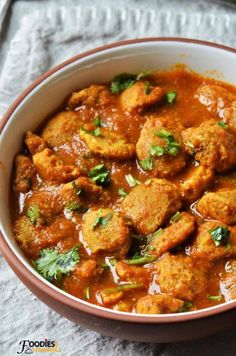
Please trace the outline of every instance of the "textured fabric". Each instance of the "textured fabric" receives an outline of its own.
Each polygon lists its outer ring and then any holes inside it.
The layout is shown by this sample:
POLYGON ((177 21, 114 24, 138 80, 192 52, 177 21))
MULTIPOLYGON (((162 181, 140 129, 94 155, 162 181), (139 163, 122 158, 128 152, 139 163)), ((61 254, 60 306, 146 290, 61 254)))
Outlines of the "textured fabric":
MULTIPOLYGON (((236 46, 236 11, 231 2, 223 6, 221 2, 197 1, 152 0, 148 1, 134 0, 99 1, 53 0, 43 1, 16 1, 13 5, 8 27, 5 31, 5 36, 0 46, 0 73, 0 115, 4 112, 13 99, 30 83, 40 74, 49 68, 73 55, 102 44, 129 38, 152 36, 178 36, 199 38, 236 46)), ((70 356, 75 355, 152 355, 175 356, 223 355, 230 356, 236 355, 236 330, 227 332, 201 340, 191 342, 168 345, 158 344, 145 344, 129 342, 102 336, 94 332, 82 328, 66 320, 45 306, 30 293, 18 279, 0 256, 0 356, 14 356, 19 349, 18 343, 23 339, 38 339, 49 338, 58 340, 62 355, 70 356)))

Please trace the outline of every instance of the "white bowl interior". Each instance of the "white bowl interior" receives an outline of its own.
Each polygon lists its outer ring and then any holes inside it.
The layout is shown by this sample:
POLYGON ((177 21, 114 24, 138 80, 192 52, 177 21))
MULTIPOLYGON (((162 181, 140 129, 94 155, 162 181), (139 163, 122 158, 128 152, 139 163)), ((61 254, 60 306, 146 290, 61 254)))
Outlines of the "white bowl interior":
POLYGON ((9 185, 13 161, 16 154, 21 148, 23 136, 26 130, 35 130, 42 120, 60 106, 68 95, 73 91, 93 83, 105 82, 110 80, 117 74, 124 72, 139 72, 145 69, 157 70, 162 69, 167 69, 178 63, 183 63, 193 70, 208 76, 215 77, 236 85, 236 68, 235 53, 226 50, 199 44, 172 41, 158 42, 151 42, 146 42, 127 45, 104 50, 75 61, 51 75, 28 94, 12 114, 0 137, 0 227, 7 242, 20 259, 26 264, 28 264, 15 241, 12 231, 11 221, 9 211, 9 185))

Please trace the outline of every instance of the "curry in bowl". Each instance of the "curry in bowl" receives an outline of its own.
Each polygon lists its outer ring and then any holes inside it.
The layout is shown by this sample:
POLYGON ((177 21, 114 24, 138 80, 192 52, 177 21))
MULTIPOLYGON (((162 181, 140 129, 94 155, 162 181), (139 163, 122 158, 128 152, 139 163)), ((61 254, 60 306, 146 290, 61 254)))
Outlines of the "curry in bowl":
POLYGON ((31 260, 34 267, 42 276, 65 291, 83 300, 118 311, 146 314, 177 313, 201 309, 228 301, 236 298, 236 202, 236 89, 228 84, 204 77, 180 67, 166 72, 144 72, 137 74, 119 74, 110 84, 95 84, 71 94, 61 111, 45 121, 36 133, 26 132, 22 152, 16 156, 13 173, 12 202, 15 237, 25 255, 31 260))

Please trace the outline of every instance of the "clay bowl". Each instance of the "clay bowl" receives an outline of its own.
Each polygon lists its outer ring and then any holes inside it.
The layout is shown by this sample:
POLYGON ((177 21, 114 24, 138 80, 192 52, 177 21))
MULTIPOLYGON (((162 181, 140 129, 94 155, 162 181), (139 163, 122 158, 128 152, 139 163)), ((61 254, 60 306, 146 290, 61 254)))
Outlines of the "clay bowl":
POLYGON ((106 309, 75 298, 54 286, 41 277, 30 265, 15 242, 12 230, 9 205, 9 186, 13 160, 15 155, 21 147, 23 135, 27 129, 34 130, 41 123, 43 119, 61 105, 65 98, 73 91, 95 82, 101 82, 108 81, 115 75, 122 72, 139 72, 145 69, 166 69, 179 62, 184 63, 193 70, 208 76, 221 75, 221 79, 236 84, 236 50, 215 44, 200 41, 174 38, 147 38, 120 42, 101 47, 76 56, 65 62, 41 76, 22 93, 10 107, 1 121, 0 126, 0 227, 2 235, 0 237, 0 249, 7 262, 24 284, 41 300, 51 308, 65 317, 83 326, 104 334, 130 340, 153 342, 173 342, 201 337, 221 331, 236 324, 236 300, 221 305, 198 311, 177 314, 155 315, 138 315, 106 309))

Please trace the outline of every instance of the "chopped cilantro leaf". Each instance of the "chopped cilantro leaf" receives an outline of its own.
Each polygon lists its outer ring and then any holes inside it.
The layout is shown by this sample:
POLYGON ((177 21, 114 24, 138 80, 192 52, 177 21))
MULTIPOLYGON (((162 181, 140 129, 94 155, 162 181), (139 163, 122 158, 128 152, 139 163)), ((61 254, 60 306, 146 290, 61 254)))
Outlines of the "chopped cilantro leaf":
MULTIPOLYGON (((148 71, 144 71, 138 74, 123 73, 118 75, 112 80, 110 88, 112 93, 114 94, 118 94, 122 91, 130 87, 136 83, 138 81, 150 75, 150 72, 148 71)), ((150 89, 149 87, 148 92, 150 89)), ((148 94, 150 93, 145 93, 148 94)))
POLYGON ((210 230, 209 231, 210 234, 212 239, 217 247, 218 247, 221 245, 226 245, 228 241, 229 235, 230 237, 230 232, 228 228, 224 226, 218 226, 210 230))
POLYGON ((128 174, 125 176, 126 180, 130 187, 133 187, 137 185, 138 184, 140 184, 140 181, 134 178, 131 174, 128 174))
POLYGON ((161 138, 167 139, 168 140, 172 140, 173 142, 173 135, 168 131, 164 129, 161 130, 155 134, 157 136, 161 138))
POLYGON ((101 136, 101 131, 99 127, 98 127, 94 130, 88 130, 82 127, 81 126, 81 130, 82 130, 86 133, 97 137, 100 136, 101 136))
POLYGON ((228 125, 223 121, 219 121, 218 123, 218 127, 219 126, 225 129, 228 129, 228 125))
POLYGON ((150 154, 152 157, 157 156, 159 157, 164 155, 165 151, 165 148, 157 145, 152 145, 150 149, 150 154))
POLYGON ((171 105, 175 102, 177 94, 175 91, 169 91, 168 93, 167 91, 166 97, 167 103, 171 105))
POLYGON ((104 164, 99 164, 90 170, 89 175, 89 176, 92 180, 98 184, 102 184, 100 185, 107 184, 109 181, 109 172, 105 166, 104 164))
POLYGON ((95 219, 93 226, 93 230, 94 229, 100 226, 102 226, 103 227, 107 225, 108 221, 112 219, 113 214, 111 213, 110 213, 103 217, 101 215, 102 211, 100 208, 99 212, 99 216, 95 219))
POLYGON ((127 192, 122 188, 119 188, 118 190, 118 194, 122 197, 126 197, 127 196, 127 192))
POLYGON ((111 83, 111 91, 113 94, 117 94, 133 85, 136 81, 136 75, 127 73, 123 73, 116 76, 111 83))
POLYGON ((166 146, 164 147, 156 146, 152 146, 150 152, 151 155, 152 153, 152 147, 157 147, 153 152, 157 151, 157 153, 159 152, 159 156, 163 155, 164 154, 168 154, 173 156, 177 156, 179 152, 180 146, 180 144, 179 143, 175 141, 173 135, 168 131, 163 129, 158 132, 155 135, 166 140, 166 146))
POLYGON ((146 95, 149 95, 151 92, 151 83, 148 81, 146 81, 145 84, 145 90, 144 90, 146 95))
POLYGON ((39 208, 37 204, 33 204, 33 205, 29 207, 26 213, 26 214, 30 221, 32 225, 36 225, 37 221, 37 220, 41 215, 39 208))
POLYGON ((93 124, 96 126, 102 127, 100 126, 102 126, 102 122, 100 116, 101 115, 96 115, 93 120, 93 124))
POLYGON ((45 278, 50 281, 53 279, 60 279, 63 274, 68 274, 80 260, 80 256, 78 251, 80 247, 77 245, 68 251, 64 253, 60 253, 55 249, 45 249, 40 252, 40 256, 35 262, 35 267, 38 272, 45 278))
POLYGON ((149 157, 144 159, 140 161, 139 162, 139 163, 144 170, 152 170, 153 168, 153 161, 152 157, 149 157))
POLYGON ((179 312, 188 312, 189 310, 193 305, 191 302, 185 301, 184 302, 184 303, 182 307, 179 312))
POLYGON ((75 201, 72 202, 65 206, 65 208, 67 212, 72 213, 70 212, 85 213, 88 209, 88 207, 83 206, 80 204, 79 204, 75 201))

